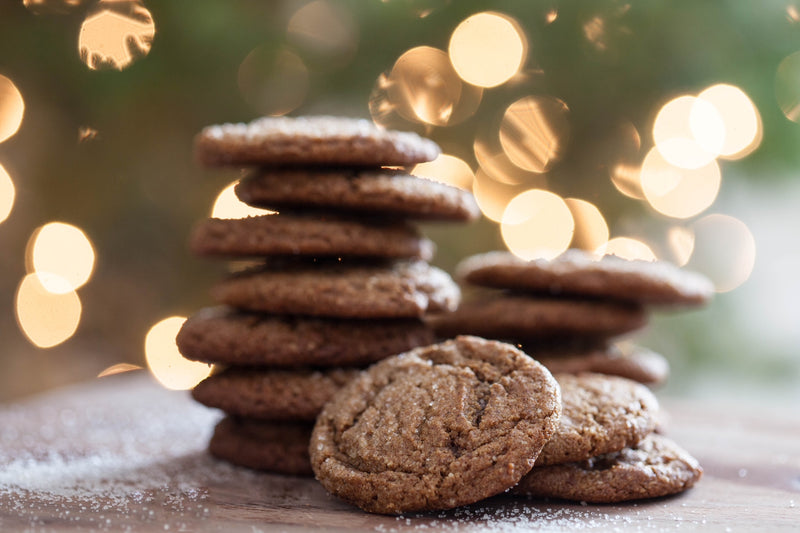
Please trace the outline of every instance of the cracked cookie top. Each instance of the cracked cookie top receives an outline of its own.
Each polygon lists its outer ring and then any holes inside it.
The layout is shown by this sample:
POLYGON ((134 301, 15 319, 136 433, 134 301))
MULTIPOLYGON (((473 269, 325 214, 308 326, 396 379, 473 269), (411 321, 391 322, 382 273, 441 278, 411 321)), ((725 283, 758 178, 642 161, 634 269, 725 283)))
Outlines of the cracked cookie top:
POLYGON ((319 415, 310 444, 312 466, 318 479, 328 491, 370 512, 387 513, 446 509, 475 502, 506 490, 516 484, 531 468, 539 453, 556 429, 560 412, 560 395, 557 383, 546 369, 511 345, 474 337, 459 337, 440 344, 419 348, 385 360, 372 366, 334 396, 319 415))

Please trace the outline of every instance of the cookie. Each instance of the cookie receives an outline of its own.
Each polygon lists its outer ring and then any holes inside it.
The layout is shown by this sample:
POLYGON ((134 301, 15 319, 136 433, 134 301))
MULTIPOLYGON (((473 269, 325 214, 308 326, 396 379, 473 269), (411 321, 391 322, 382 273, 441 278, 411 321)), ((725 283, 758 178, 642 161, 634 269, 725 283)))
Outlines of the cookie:
POLYGON ((336 170, 310 169, 258 169, 242 179, 236 186, 235 191, 240 200, 251 205, 277 210, 297 208, 308 208, 387 215, 411 219, 468 221, 477 219, 481 213, 471 193, 439 182, 413 176, 398 170, 383 169, 375 170, 342 169, 336 170))
POLYGON ((608 338, 640 328, 647 323, 647 314, 641 306, 631 303, 558 299, 511 295, 500 295, 488 299, 465 302, 453 313, 430 316, 427 321, 440 337, 450 337, 460 334, 468 334, 498 339, 502 338, 521 339, 563 337, 577 335, 599 338, 608 338))
POLYGON ((585 460, 598 455, 610 453, 635 445, 655 429, 658 402, 648 388, 638 383, 619 377, 587 373, 578 375, 556 373, 555 377, 560 386, 562 398, 562 415, 558 429, 536 460, 536 466, 552 465, 585 460))
POLYGON ((709 301, 714 293, 713 284, 700 274, 682 270, 667 262, 659 261, 626 260, 615 256, 605 256, 599 260, 589 253, 573 248, 552 260, 540 260, 526 261, 506 252, 491 252, 470 257, 461 262, 457 269, 457 276, 467 282, 482 286, 529 291, 559 295, 585 296, 637 302, 649 305, 698 307, 709 301))
POLYGON ((508 489, 530 470, 538 453, 557 428, 560 406, 558 385, 546 369, 510 345, 473 337, 460 337, 443 343, 420 348, 376 363, 335 395, 317 419, 310 445, 311 461, 316 477, 329 492, 369 512, 393 514, 405 512, 446 509, 475 502, 508 489))
POLYGON ((347 256, 431 259, 435 247, 430 240, 421 236, 416 228, 405 222, 367 221, 332 215, 306 215, 286 214, 252 216, 239 219, 205 219, 195 227, 190 238, 190 251, 202 256, 220 256, 232 258, 284 255, 325 256, 347 256))
POLYGON ((313 424, 305 423, 271 422, 225 417, 217 424, 209 444, 209 451, 213 456, 239 466, 260 470, 290 475, 308 476, 312 475, 308 451, 308 445, 313 424))
POLYGON ((366 266, 341 263, 283 270, 267 268, 236 274, 212 288, 212 295, 217 302, 242 309, 280 314, 294 314, 341 318, 417 318, 428 312, 441 312, 455 309, 460 299, 459 288, 447 273, 422 261, 396 262, 389 266, 366 266))
POLYGON ((325 165, 348 166, 404 166, 433 160, 439 155, 440 149, 434 142, 423 138, 414 133, 382 130, 368 120, 327 116, 292 117, 263 117, 248 123, 226 124, 210 126, 202 130, 195 139, 195 155, 202 164, 209 166, 233 165, 238 166, 252 165, 256 166, 325 165))
POLYGON ((287 421, 314 421, 324 405, 335 393, 358 374, 360 370, 353 368, 337 368, 321 370, 313 369, 273 369, 238 367, 232 367, 210 376, 198 384, 192 391, 192 396, 196 401, 209 407, 220 409, 230 415, 262 420, 287 421))
POLYGON ((176 338, 177 346, 184 357, 191 360, 232 365, 256 365, 280 367, 293 366, 362 366, 415 347, 430 344, 434 339, 433 331, 418 319, 364 320, 333 319, 251 313, 225 307, 204 308, 185 321, 176 338))
POLYGON ((659 497, 679 493, 693 486, 702 476, 703 471, 697 460, 669 439, 652 433, 633 447, 580 462, 543 467, 537 466, 513 489, 513 493, 533 497, 546 497, 593 503, 613 503, 639 499, 659 497))
POLYGON ((669 374, 669 363, 662 355, 641 347, 631 345, 625 346, 612 345, 604 349, 598 349, 581 352, 559 353, 537 351, 533 345, 528 346, 523 345, 523 350, 533 356, 553 373, 562 373, 577 374, 587 372, 619 376, 649 385, 657 385, 665 382, 669 374))

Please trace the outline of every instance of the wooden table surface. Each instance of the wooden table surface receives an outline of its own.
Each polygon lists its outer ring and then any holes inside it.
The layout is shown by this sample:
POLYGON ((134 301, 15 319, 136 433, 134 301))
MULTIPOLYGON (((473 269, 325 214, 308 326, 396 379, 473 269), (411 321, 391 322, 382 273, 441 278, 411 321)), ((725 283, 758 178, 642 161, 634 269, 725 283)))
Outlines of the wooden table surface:
POLYGON ((313 480, 257 473, 218 462, 205 453, 206 443, 218 414, 192 402, 186 392, 165 391, 141 371, 112 377, 0 407, 0 531, 242 531, 246 532, 327 530, 358 531, 572 531, 576 530, 629 531, 800 531, 800 410, 791 405, 774 409, 731 407, 731 403, 662 399, 662 406, 670 415, 667 433, 699 459, 707 473, 695 488, 679 496, 622 505, 585 505, 517 499, 504 495, 450 512, 392 517, 366 514, 331 497, 313 480))

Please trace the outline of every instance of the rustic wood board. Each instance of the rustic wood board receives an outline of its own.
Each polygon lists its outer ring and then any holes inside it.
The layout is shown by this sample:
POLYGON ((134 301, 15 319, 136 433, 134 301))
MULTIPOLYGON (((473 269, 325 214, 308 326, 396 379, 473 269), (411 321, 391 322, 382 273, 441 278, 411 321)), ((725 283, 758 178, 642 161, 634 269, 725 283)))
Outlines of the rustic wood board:
POLYGON ((165 391, 142 372, 111 377, 0 408, 0 530, 46 531, 100 530, 149 532, 178 531, 307 531, 316 529, 358 531, 564 531, 583 530, 644 531, 703 530, 726 531, 797 531, 800 526, 800 413, 792 408, 774 410, 729 408, 730 403, 666 399, 661 403, 671 416, 667 432, 700 460, 707 473, 694 489, 676 497, 619 505, 600 506, 517 499, 504 495, 468 507, 444 513, 391 517, 366 514, 330 497, 314 480, 255 473, 218 462, 205 454, 205 446, 218 414, 193 403, 186 392, 165 391))

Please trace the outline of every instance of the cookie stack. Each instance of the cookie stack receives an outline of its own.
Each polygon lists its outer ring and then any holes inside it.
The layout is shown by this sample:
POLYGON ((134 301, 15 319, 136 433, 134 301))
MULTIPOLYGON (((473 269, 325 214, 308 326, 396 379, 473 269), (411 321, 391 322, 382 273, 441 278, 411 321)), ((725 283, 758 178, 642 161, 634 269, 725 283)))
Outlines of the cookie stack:
POLYGON ((196 226, 189 245, 197 255, 234 260, 254 260, 258 263, 221 281, 211 291, 218 306, 199 311, 186 321, 175 341, 185 358, 214 364, 221 368, 194 389, 192 397, 205 405, 223 410, 227 415, 216 428, 209 447, 214 455, 240 465, 287 474, 311 474, 307 449, 314 420, 325 402, 364 365, 433 341, 433 333, 421 319, 427 312, 453 311, 460 299, 460 291, 448 274, 428 264, 434 245, 421 235, 411 220, 469 221, 480 215, 473 198, 465 191, 382 167, 411 165, 434 159, 440 151, 434 143, 411 133, 384 131, 364 120, 325 117, 279 118, 207 127, 196 138, 196 155, 205 166, 251 167, 236 188, 237 197, 250 205, 276 210, 278 214, 235 219, 208 219, 196 226))

